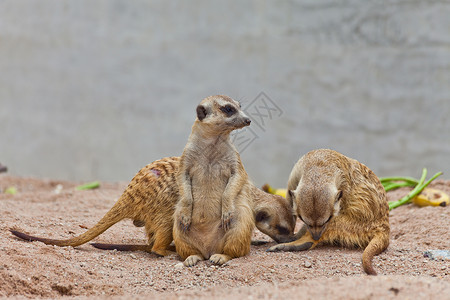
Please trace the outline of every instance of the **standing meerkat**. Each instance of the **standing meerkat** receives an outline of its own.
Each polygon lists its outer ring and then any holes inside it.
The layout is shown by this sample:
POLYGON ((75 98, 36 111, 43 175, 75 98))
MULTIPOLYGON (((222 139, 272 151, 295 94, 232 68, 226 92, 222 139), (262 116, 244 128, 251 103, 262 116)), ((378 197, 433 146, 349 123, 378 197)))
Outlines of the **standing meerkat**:
POLYGON ((291 172, 288 182, 288 193, 287 198, 294 199, 294 208, 305 225, 296 235, 297 240, 289 243, 276 245, 268 249, 268 251, 296 251, 312 249, 319 244, 338 244, 344 246, 365 248, 362 259, 363 270, 368 274, 377 275, 371 263, 374 256, 384 251, 389 246, 389 209, 385 191, 379 179, 369 168, 357 161, 332 150, 321 149, 309 152, 298 161, 291 172))
POLYGON ((212 263, 220 265, 233 258, 247 255, 250 249, 251 236, 255 223, 255 219, 252 210, 253 203, 250 194, 250 187, 249 180, 238 153, 231 141, 229 136, 232 131, 249 125, 251 121, 240 108, 239 103, 226 96, 213 96, 203 99, 197 108, 197 118, 192 127, 192 131, 182 155, 177 180, 179 185, 180 199, 176 206, 175 215, 175 223, 173 231, 175 245, 178 253, 184 261, 184 266, 194 266, 199 260, 209 259, 212 263))
MULTIPOLYGON (((114 249, 126 251, 133 251, 140 250, 150 252, 163 257, 176 249, 169 246, 173 240, 172 231, 174 222, 173 217, 175 206, 179 198, 178 185, 176 181, 176 175, 179 167, 180 157, 168 157, 156 161, 144 167, 136 174, 115 204, 96 225, 81 235, 69 239, 61 240, 32 236, 16 230, 10 230, 13 234, 25 240, 32 241, 39 241, 51 245, 76 247, 90 241, 118 222, 124 219, 132 219, 134 224, 139 227, 145 226, 148 245, 126 245, 93 243, 93 246, 102 249, 114 249)), ((252 185, 250 189, 252 198, 255 205, 253 209, 257 220, 256 225, 258 229, 278 242, 284 242, 292 240, 296 220, 292 219, 293 213, 292 204, 282 197, 268 194, 252 185)))

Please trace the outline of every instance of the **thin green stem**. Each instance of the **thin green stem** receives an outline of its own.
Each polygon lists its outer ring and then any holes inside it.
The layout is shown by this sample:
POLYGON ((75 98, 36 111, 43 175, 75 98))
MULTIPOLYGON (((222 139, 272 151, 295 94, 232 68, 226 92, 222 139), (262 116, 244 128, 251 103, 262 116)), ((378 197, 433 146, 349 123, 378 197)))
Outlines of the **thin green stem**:
POLYGON ((391 190, 396 189, 402 187, 412 187, 416 185, 416 184, 408 182, 393 182, 384 186, 384 187, 386 191, 387 192, 391 190))
POLYGON ((395 181, 403 181, 411 183, 417 185, 418 183, 418 182, 415 178, 409 177, 383 177, 385 178, 380 178, 381 183, 385 183, 395 181))
POLYGON ((92 182, 77 186, 76 189, 79 190, 86 190, 98 188, 100 186, 100 182, 99 181, 96 181, 92 182))
POLYGON ((394 202, 390 202, 389 205, 389 210, 391 210, 397 207, 407 203, 413 198, 423 191, 423 189, 427 186, 435 179, 441 175, 442 175, 442 171, 437 173, 431 178, 426 182, 424 183, 426 177, 427 171, 424 167, 423 171, 422 176, 415 188, 407 195, 399 200, 394 202))

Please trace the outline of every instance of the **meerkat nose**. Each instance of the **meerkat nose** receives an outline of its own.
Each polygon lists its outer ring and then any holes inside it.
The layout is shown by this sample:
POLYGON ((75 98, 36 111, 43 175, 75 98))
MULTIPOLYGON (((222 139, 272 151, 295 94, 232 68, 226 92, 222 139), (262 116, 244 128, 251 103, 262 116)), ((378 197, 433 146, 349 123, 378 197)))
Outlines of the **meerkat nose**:
POLYGON ((312 238, 316 241, 320 239, 322 231, 321 233, 320 231, 318 232, 314 231, 310 233, 312 233, 312 238))
POLYGON ((251 121, 248 117, 247 119, 246 117, 245 122, 247 125, 250 125, 251 121))

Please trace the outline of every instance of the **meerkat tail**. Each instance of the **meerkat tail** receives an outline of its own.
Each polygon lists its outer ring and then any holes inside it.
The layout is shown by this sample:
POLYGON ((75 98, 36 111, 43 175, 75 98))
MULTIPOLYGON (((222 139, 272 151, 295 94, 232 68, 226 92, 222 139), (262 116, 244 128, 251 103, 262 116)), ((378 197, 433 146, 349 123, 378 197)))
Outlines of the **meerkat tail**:
POLYGON ((78 236, 68 239, 61 240, 57 239, 52 239, 40 237, 32 236, 14 229, 10 229, 11 233, 16 236, 22 239, 30 241, 39 241, 49 245, 54 245, 63 247, 66 246, 70 246, 75 247, 83 244, 91 240, 99 235, 105 231, 110 227, 120 221, 126 218, 130 217, 124 209, 123 204, 119 200, 106 214, 96 225, 84 233, 78 236))
POLYGON ((363 253, 362 259, 362 263, 364 271, 369 275, 377 275, 377 274, 373 267, 372 263, 373 257, 379 254, 384 251, 387 247, 389 242, 387 241, 386 243, 386 235, 384 234, 379 233, 374 236, 374 237, 369 243, 368 245, 365 249, 363 253))

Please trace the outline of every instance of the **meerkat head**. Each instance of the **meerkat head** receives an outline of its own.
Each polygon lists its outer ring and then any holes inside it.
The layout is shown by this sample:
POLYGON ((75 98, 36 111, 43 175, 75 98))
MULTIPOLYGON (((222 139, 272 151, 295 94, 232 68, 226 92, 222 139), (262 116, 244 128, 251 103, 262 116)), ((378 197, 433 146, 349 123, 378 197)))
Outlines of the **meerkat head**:
POLYGON ((218 95, 205 98, 197 107, 197 119, 201 125, 207 127, 215 132, 221 132, 228 133, 233 130, 242 128, 246 126, 250 125, 251 121, 242 110, 240 103, 227 96, 218 95))
POLYGON ((256 227, 263 233, 269 236, 278 243, 289 242, 293 240, 296 221, 296 216, 291 203, 286 199, 280 196, 266 194, 268 195, 264 195, 263 199, 259 199, 258 203, 255 207, 255 217, 256 227))
POLYGON ((297 216, 305 223, 314 240, 319 240, 331 219, 339 214, 340 205, 340 201, 342 197, 342 191, 337 189, 335 185, 330 185, 300 184, 295 191, 289 190, 290 197, 295 200, 297 216))

